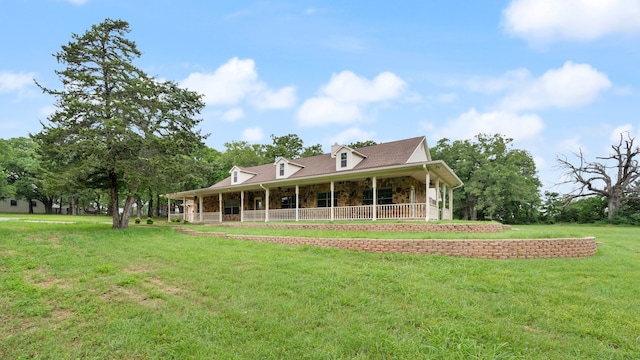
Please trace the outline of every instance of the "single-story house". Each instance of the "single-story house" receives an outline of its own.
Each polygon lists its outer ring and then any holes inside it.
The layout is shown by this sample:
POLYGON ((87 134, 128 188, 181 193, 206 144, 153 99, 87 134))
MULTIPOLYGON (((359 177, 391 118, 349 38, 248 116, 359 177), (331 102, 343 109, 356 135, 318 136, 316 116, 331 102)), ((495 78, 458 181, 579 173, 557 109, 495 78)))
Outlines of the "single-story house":
MULTIPOLYGON (((8 199, 0 200, 0 213, 29 213, 29 201, 24 199, 8 199)), ((33 211, 33 213, 45 213, 45 206, 41 201, 37 200, 31 200, 33 211)))
POLYGON ((333 144, 330 153, 298 159, 277 158, 273 163, 249 167, 233 166, 229 177, 209 187, 163 195, 168 199, 169 212, 168 221, 176 217, 192 222, 226 222, 230 221, 253 222, 287 221, 407 219, 428 221, 452 218, 453 199, 452 190, 462 186, 462 182, 442 160, 432 160, 425 136, 423 136, 353 149, 343 145, 333 144))

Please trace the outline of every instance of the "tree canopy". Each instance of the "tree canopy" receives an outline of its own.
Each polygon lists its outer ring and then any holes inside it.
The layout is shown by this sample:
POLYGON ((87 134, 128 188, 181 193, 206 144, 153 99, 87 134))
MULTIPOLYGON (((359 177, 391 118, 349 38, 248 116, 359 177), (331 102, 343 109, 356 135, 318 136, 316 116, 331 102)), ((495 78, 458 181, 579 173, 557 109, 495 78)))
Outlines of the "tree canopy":
POLYGON ((38 84, 45 93, 55 96, 56 110, 43 125, 42 131, 31 136, 39 143, 39 150, 44 160, 51 164, 58 179, 78 188, 104 189, 109 191, 113 213, 112 228, 127 228, 132 204, 139 189, 146 189, 150 183, 175 173, 178 168, 186 168, 193 159, 193 153, 203 146, 204 137, 196 128, 201 120, 195 118, 204 106, 202 95, 178 87, 175 82, 153 79, 135 66, 132 62, 142 55, 135 43, 126 37, 130 30, 127 21, 107 19, 81 35, 73 34, 70 42, 54 55, 64 69, 55 71, 63 85, 61 89, 52 89, 38 84), (118 211, 121 196, 125 199, 122 213, 118 211))
POLYGON ((512 149, 511 144, 513 140, 497 134, 492 136, 484 134, 479 134, 472 140, 457 140, 441 139, 431 150, 432 158, 444 160, 464 183, 464 187, 460 190, 454 192, 454 212, 457 218, 474 220, 481 219, 492 219, 508 223, 518 223, 533 222, 536 216, 535 212, 540 201, 539 194, 540 182, 538 178, 535 163, 528 151, 517 149, 512 149))

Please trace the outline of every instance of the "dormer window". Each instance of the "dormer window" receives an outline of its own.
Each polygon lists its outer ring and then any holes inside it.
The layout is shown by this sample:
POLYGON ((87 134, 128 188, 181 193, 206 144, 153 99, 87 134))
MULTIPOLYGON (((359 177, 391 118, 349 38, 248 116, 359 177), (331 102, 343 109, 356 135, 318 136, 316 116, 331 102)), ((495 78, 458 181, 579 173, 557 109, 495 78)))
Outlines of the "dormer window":
POLYGON ((347 166, 347 153, 341 153, 341 166, 342 168, 346 168, 347 166))
POLYGON ((237 183, 238 181, 238 171, 234 171, 233 174, 233 183, 237 183))
POLYGON ((284 163, 280 163, 279 166, 279 172, 280 176, 284 176, 285 174, 285 165, 284 163))

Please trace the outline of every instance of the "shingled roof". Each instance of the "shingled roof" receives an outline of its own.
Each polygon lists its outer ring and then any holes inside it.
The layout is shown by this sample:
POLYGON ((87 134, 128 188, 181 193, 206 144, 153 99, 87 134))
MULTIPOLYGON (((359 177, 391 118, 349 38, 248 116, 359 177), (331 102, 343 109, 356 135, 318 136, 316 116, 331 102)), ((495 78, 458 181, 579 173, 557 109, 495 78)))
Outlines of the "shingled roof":
MULTIPOLYGON (((410 162, 413 156, 423 142, 425 145, 425 151, 428 151, 426 147, 426 138, 423 136, 408 139, 389 142, 353 149, 366 157, 352 169, 343 171, 346 172, 380 168, 406 164, 410 162)), ((336 159, 332 157, 330 153, 303 158, 294 159, 294 163, 304 166, 300 170, 288 177, 287 180, 299 179, 318 176, 336 174, 336 159)), ((239 168, 244 171, 254 173, 256 175, 245 181, 241 185, 261 184, 276 181, 276 171, 273 164, 268 164, 239 168)), ((231 181, 231 176, 210 187, 211 190, 226 188, 232 186, 231 181)))

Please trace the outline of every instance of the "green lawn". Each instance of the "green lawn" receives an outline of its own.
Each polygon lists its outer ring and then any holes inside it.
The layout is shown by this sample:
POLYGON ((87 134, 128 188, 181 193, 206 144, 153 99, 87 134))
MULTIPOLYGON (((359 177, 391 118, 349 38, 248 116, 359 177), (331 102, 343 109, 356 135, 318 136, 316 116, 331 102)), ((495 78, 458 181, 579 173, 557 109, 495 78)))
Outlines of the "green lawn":
MULTIPOLYGON (((638 228, 599 226, 518 226, 515 237, 594 236, 602 243, 595 256, 588 258, 495 261, 434 256, 375 254, 302 246, 288 246, 181 234, 167 226, 132 226, 128 231, 112 231, 107 217, 83 217, 76 223, 26 222, 13 215, 11 220, 0 221, 0 359, 37 358, 116 358, 131 359, 166 358, 308 359, 418 359, 634 359, 640 355, 640 237, 638 228)), ((36 220, 76 221, 75 217, 54 218, 39 216, 36 220)))

